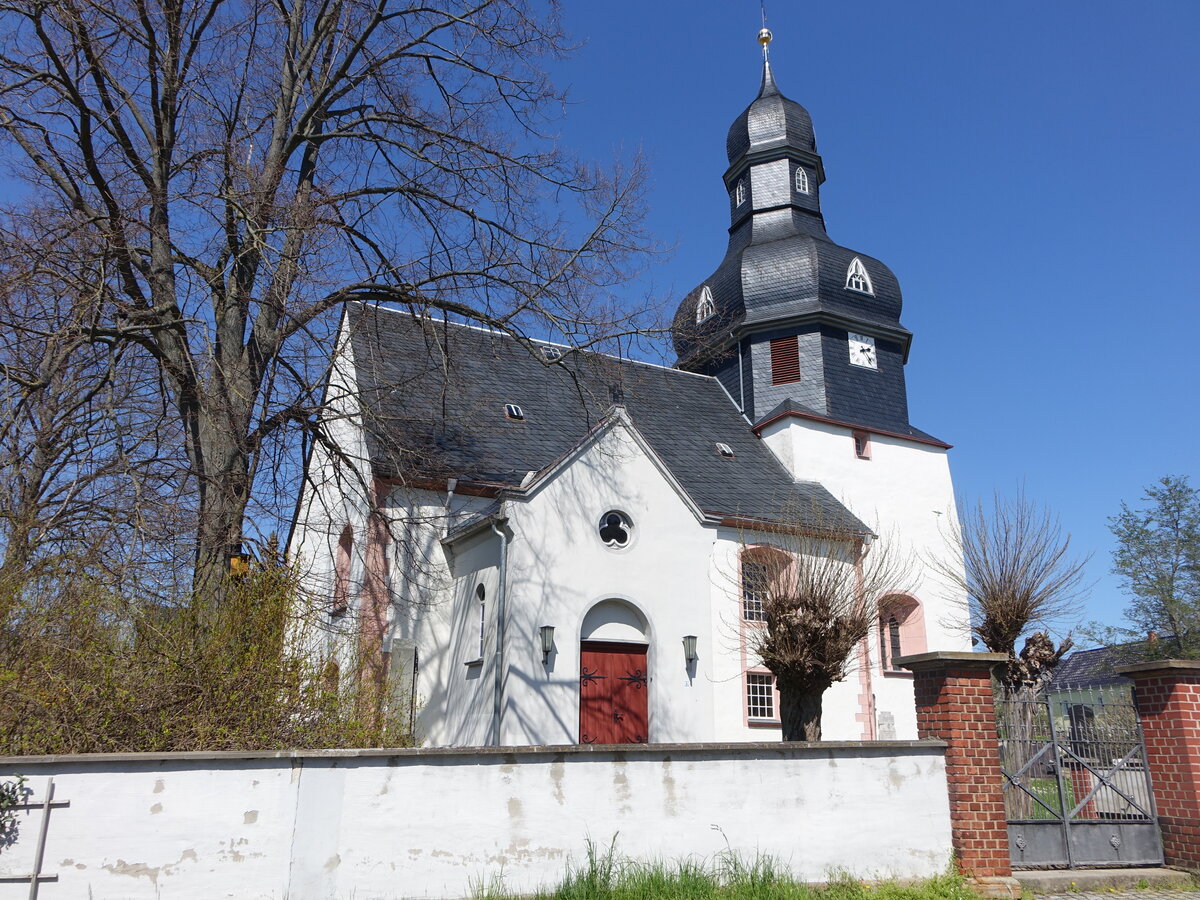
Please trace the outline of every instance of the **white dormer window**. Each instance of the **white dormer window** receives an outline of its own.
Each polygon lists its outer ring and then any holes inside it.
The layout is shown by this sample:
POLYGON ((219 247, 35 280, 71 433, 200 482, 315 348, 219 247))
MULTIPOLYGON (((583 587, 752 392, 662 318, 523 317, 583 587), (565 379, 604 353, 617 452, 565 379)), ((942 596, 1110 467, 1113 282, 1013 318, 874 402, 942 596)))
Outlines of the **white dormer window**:
POLYGON ((737 184, 735 191, 735 206, 739 207, 745 203, 746 199, 746 184, 745 179, 740 179, 737 184))
POLYGON ((704 322, 715 314, 715 305, 711 290, 706 284, 702 289, 701 295, 698 301, 696 311, 696 320, 697 324, 704 322))
POLYGON ((810 194, 809 179, 806 170, 801 167, 797 167, 795 174, 795 191, 802 194, 810 194))
POLYGON ((872 283, 868 273, 860 258, 855 257, 850 264, 847 273, 845 288, 870 295, 874 294, 872 283))

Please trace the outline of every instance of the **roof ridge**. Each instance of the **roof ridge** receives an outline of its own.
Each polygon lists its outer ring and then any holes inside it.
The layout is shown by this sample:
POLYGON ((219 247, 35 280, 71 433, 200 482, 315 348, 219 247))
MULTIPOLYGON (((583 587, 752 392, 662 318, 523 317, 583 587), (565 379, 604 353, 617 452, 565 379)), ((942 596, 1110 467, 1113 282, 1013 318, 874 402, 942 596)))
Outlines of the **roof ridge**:
MULTIPOLYGON (((664 370, 720 383, 714 376, 697 373, 671 366, 615 355, 601 351, 574 347, 573 345, 535 338, 527 338, 532 342, 542 345, 561 347, 580 353, 586 353, 623 363, 630 363, 664 370)), ((510 340, 515 340, 512 335, 501 330, 479 325, 440 320, 429 317, 432 323, 481 332, 510 340)), ((369 308, 408 316, 413 319, 422 318, 407 311, 375 303, 369 303, 359 300, 351 300, 346 303, 352 303, 364 308, 369 308)))

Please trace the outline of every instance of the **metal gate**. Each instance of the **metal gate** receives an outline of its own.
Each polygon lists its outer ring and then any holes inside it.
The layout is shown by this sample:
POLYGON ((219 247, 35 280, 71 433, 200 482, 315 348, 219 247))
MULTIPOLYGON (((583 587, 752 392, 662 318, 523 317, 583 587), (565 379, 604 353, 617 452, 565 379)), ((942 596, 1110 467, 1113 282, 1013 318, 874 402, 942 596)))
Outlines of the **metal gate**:
POLYGON ((997 686, 996 707, 1011 862, 1015 868, 1162 865, 1163 855, 1140 722, 1127 684, 1065 691, 1051 690, 1035 698, 997 686))

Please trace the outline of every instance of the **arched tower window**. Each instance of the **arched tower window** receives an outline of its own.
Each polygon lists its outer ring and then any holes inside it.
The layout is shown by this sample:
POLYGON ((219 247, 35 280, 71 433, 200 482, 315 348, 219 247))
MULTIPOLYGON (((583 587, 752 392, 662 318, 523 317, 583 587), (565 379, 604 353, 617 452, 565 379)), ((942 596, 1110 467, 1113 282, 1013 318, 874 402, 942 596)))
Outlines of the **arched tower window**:
POLYGON ((851 262, 848 268, 845 288, 863 293, 873 295, 874 291, 870 277, 860 258, 855 257, 851 262))
POLYGON ((697 325, 711 317, 715 314, 715 305, 710 287, 703 286, 700 298, 697 304, 696 315, 696 319, 697 325))
POLYGON ((809 179, 806 170, 802 167, 797 167, 795 174, 795 189, 798 193, 805 194, 810 194, 809 179))
POLYGON ((745 203, 747 190, 745 179, 738 180, 735 191, 735 206, 739 207, 745 203))
POLYGON ((925 652, 926 640, 921 605, 915 598, 905 595, 893 595, 880 600, 878 626, 880 664, 883 671, 896 671, 894 660, 902 656, 925 652))
POLYGON ((335 557, 333 595, 331 599, 330 614, 335 616, 345 613, 349 607, 351 566, 353 550, 353 530, 348 523, 343 529, 339 538, 335 557))

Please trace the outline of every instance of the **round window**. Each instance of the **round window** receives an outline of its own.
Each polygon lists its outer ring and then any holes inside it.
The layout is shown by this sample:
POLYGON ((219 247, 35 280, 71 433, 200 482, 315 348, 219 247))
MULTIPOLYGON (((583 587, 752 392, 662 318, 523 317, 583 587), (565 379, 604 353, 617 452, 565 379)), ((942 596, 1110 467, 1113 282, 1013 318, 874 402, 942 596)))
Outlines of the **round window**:
POLYGON ((605 513, 600 519, 599 528, 600 539, 609 547, 618 548, 626 547, 630 543, 632 528, 632 524, 628 516, 622 512, 614 510, 605 513))

